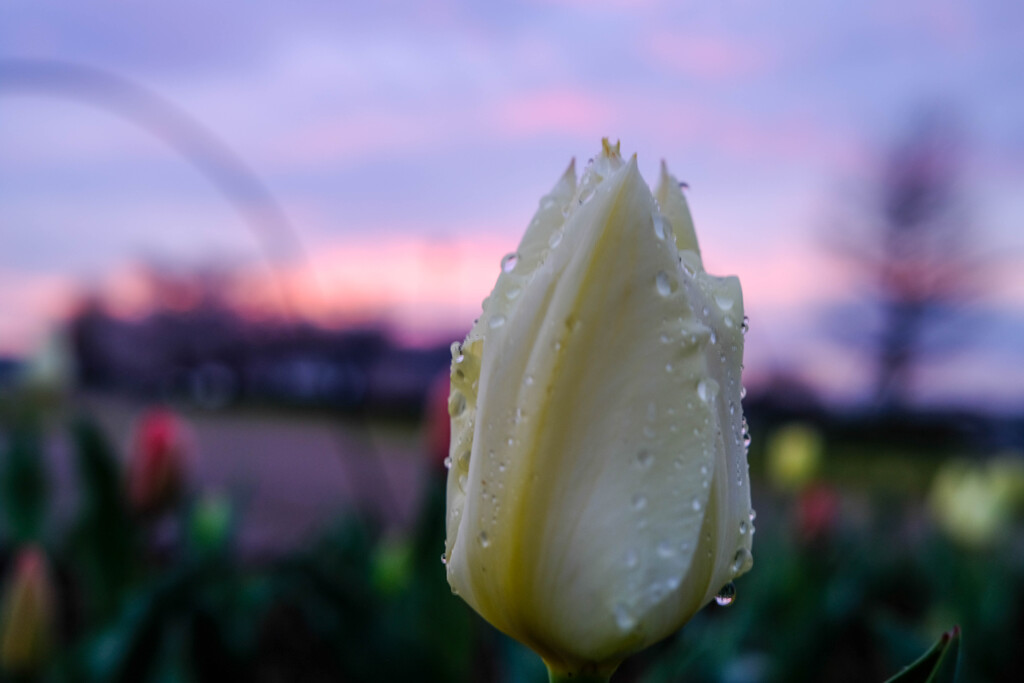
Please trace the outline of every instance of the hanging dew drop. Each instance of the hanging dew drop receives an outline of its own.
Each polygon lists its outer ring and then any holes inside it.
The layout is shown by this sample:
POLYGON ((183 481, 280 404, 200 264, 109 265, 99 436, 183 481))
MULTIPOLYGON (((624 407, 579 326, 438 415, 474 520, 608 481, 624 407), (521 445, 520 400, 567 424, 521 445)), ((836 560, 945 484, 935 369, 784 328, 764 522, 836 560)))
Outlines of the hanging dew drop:
POLYGON ((450 469, 452 465, 452 457, 448 456, 444 458, 443 462, 445 469, 450 469))
POLYGON ((749 331, 749 317, 745 315, 743 318, 741 326, 741 330, 744 335, 749 331))
POLYGON ((735 585, 731 582, 729 582, 719 590, 715 597, 716 603, 721 606, 728 606, 734 602, 736 594, 736 590, 735 585))
POLYGON ((518 260, 518 254, 514 252, 505 255, 501 261, 501 268, 503 272, 508 273, 512 272, 516 267, 518 260))

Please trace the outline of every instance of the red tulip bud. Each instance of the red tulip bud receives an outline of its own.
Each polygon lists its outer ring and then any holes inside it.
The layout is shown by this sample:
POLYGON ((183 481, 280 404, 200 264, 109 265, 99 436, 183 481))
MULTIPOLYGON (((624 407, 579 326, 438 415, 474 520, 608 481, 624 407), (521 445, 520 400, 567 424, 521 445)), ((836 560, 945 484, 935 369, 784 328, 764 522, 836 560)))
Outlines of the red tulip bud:
POLYGON ((13 673, 27 673, 38 671, 46 662, 52 649, 55 614, 54 593, 45 554, 38 547, 27 547, 19 553, 6 583, 0 604, 0 669, 13 673))
POLYGON ((799 498, 797 519, 799 535, 803 541, 810 543, 826 538, 833 532, 839 520, 841 500, 836 491, 825 484, 817 484, 802 492, 799 498))
POLYGON ((174 505, 182 494, 190 465, 189 461, 192 450, 191 438, 186 427, 174 413, 165 409, 155 409, 143 415, 137 426, 132 447, 128 481, 130 502, 135 510, 141 514, 156 514, 174 505))

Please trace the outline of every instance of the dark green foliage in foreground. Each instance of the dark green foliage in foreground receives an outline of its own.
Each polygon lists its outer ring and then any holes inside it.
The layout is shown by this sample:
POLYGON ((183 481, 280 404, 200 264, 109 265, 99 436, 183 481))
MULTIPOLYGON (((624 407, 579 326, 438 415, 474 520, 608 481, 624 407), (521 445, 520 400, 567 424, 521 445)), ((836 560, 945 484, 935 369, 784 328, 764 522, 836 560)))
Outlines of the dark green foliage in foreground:
MULTIPOLYGON (((60 645, 49 667, 30 680, 83 682, 293 681, 484 681, 542 683, 547 675, 538 657, 497 633, 450 593, 440 561, 444 535, 444 492, 441 477, 430 477, 417 526, 404 535, 387 534, 372 520, 356 515, 341 519, 301 552, 265 563, 242 562, 235 545, 237 515, 229 500, 204 497, 184 501, 167 517, 176 533, 168 546, 154 547, 150 522, 135 517, 126 505, 120 462, 104 436, 87 420, 71 428, 78 504, 63 531, 52 525, 40 431, 23 422, 16 428, 1 426, 0 490, 4 491, 0 571, 7 572, 10 554, 27 541, 44 545, 54 567, 59 601, 60 645)), ((960 681, 989 682, 1017 680, 1013 653, 1024 636, 1024 558, 1020 528, 998 548, 967 550, 955 546, 926 523, 918 502, 835 493, 845 499, 845 515, 809 534, 799 526, 801 500, 760 490, 754 492, 758 513, 754 571, 737 581, 738 599, 728 608, 709 606, 673 638, 625 662, 614 681, 731 683, 884 681, 921 656, 920 661, 892 681, 952 682, 959 659, 960 681), (962 627, 963 641, 955 634, 928 651, 929 642, 956 623, 962 627)))

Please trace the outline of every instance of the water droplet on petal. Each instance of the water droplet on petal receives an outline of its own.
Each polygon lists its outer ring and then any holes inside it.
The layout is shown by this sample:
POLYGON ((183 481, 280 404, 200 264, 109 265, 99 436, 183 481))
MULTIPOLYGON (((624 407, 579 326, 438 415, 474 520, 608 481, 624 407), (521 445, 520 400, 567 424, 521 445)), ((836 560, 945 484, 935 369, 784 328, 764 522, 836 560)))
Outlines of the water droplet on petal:
POLYGON ((672 227, 670 222, 660 214, 656 214, 653 220, 654 230, 658 239, 665 240, 668 236, 672 235, 672 227))
POLYGON ((719 590, 715 597, 716 603, 721 606, 728 606, 734 602, 736 594, 736 590, 735 585, 731 582, 729 582, 719 590))
POLYGON ((454 391, 449 398, 448 407, 449 416, 454 417, 458 417, 464 412, 466 405, 466 400, 464 395, 458 391, 454 391))
POLYGON ((658 556, 666 559, 675 555, 675 550, 668 541, 662 541, 657 544, 656 549, 658 556))
POLYGON ((731 568, 733 573, 736 574, 740 572, 746 564, 750 558, 750 553, 744 548, 740 548, 736 553, 731 568))
POLYGON ((689 277, 694 277, 700 260, 698 255, 691 251, 687 250, 680 253, 680 263, 685 274, 689 277))
POLYGON ((509 300, 513 300, 517 298, 521 293, 521 289, 518 287, 512 287, 506 291, 506 296, 509 300))
POLYGON ((659 271, 656 276, 655 281, 657 292, 662 296, 668 296, 674 291, 674 284, 667 273, 663 271, 659 271))
POLYGON ((447 558, 445 553, 441 553, 440 560, 443 566, 447 564, 447 558))
POLYGON ((518 254, 514 252, 505 255, 501 261, 501 268, 503 272, 508 273, 513 271, 517 264, 518 260, 518 254))
POLYGON ((647 469, 653 463, 654 457, 650 451, 646 449, 642 449, 636 454, 635 461, 636 465, 641 469, 647 469))
POLYGON ((490 541, 488 536, 485 531, 481 531, 478 537, 479 542, 482 547, 486 548, 490 545, 490 541))
POLYGON ((633 509, 638 511, 642 510, 646 507, 647 503, 646 497, 640 494, 638 494, 633 496, 631 503, 633 509))
POLYGON ((742 321, 741 328, 742 333, 745 334, 749 331, 749 320, 748 316, 744 316, 742 321))
POLYGON ((699 500, 695 498, 692 502, 692 508, 695 512, 699 512, 702 508, 702 504, 699 500))
POLYGON ((723 293, 719 293, 715 295, 715 301, 719 308, 724 311, 730 310, 734 306, 734 301, 732 297, 723 293))
POLYGON ((617 603, 614 609, 614 614, 616 623, 620 630, 627 631, 631 629, 635 626, 636 622, 635 618, 630 614, 626 606, 622 603, 617 603))
POLYGON ((499 314, 491 318, 489 322, 489 328, 494 329, 499 328, 505 324, 506 320, 504 316, 499 314))
POLYGON ((637 553, 634 549, 630 549, 626 552, 625 559, 625 563, 626 567, 631 569, 636 567, 639 561, 637 553))
POLYGON ((712 379, 701 379, 698 384, 697 391, 698 396, 703 402, 707 403, 715 399, 718 389, 717 383, 712 379))
POLYGON ((448 456, 444 458, 443 463, 445 469, 450 469, 452 465, 452 457, 448 456))

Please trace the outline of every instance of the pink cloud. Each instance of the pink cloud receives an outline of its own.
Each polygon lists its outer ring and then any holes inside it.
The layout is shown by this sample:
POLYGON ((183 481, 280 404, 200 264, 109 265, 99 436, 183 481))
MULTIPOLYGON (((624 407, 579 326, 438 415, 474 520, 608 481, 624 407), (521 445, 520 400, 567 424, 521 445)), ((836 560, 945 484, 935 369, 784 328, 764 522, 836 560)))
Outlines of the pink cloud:
POLYGON ((40 274, 6 270, 0 270, 0 354, 15 354, 29 351, 44 338, 50 326, 67 314, 73 301, 74 283, 70 277, 51 274, 40 274))
POLYGON ((643 38, 641 50, 655 66, 665 67, 689 76, 710 80, 725 79, 761 73, 773 64, 775 58, 763 48, 759 49, 748 42, 743 42, 707 35, 675 33, 661 31, 643 38))
POLYGON ((508 97, 493 108, 498 132, 518 136, 526 136, 547 133, 559 133, 577 136, 587 136, 597 138, 603 135, 608 135, 616 124, 616 107, 605 98, 593 93, 580 90, 560 88, 542 91, 523 93, 508 97))

